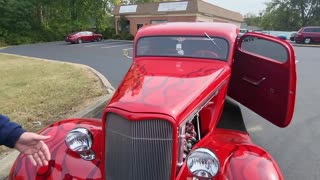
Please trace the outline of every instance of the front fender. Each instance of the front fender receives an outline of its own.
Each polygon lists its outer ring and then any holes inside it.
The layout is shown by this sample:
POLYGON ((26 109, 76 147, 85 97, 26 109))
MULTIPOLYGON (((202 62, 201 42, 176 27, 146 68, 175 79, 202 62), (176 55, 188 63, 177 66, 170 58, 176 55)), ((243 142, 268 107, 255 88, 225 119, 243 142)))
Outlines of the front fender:
POLYGON ((102 124, 101 120, 95 119, 70 119, 57 122, 46 128, 41 131, 40 134, 52 136, 51 138, 45 142, 48 146, 51 153, 51 159, 48 166, 34 167, 25 155, 20 154, 16 160, 10 172, 9 179, 16 179, 20 180, 27 179, 64 179, 102 179, 102 170, 104 169, 102 161, 102 151, 103 145, 100 143, 103 142, 102 124), (68 132, 77 127, 83 127, 89 129, 93 136, 93 144, 92 149, 96 154, 96 158, 92 161, 88 161, 81 159, 79 155, 69 150, 66 145, 64 140, 68 132))
POLYGON ((279 180, 283 179, 282 175, 278 166, 269 153, 258 147, 254 145, 241 145, 237 146, 236 150, 232 153, 230 157, 227 161, 223 172, 222 173, 223 179, 234 180, 245 180, 249 179, 262 180, 279 180))
MULTIPOLYGON (((220 162, 220 168, 218 173, 214 179, 217 180, 262 180, 282 180, 283 178, 280 170, 277 164, 271 156, 271 155, 264 150, 253 143, 250 138, 248 134, 243 132, 232 130, 219 129, 215 129, 212 134, 210 134, 200 141, 195 148, 200 147, 207 148, 213 151, 217 156, 220 162)), ((177 177, 182 180, 193 180, 193 175, 189 172, 185 162, 177 177)))

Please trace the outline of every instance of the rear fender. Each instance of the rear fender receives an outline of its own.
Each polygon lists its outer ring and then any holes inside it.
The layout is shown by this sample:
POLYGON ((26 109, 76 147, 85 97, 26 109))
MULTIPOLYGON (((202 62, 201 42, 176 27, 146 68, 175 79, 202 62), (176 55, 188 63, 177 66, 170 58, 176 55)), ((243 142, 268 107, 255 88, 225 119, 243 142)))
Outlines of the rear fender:
POLYGON ((95 119, 70 119, 57 122, 42 130, 39 134, 45 135, 49 135, 52 137, 45 142, 48 146, 51 153, 51 159, 48 166, 34 167, 25 155, 19 155, 14 164, 9 175, 9 179, 46 179, 50 180, 57 179, 103 179, 102 176, 103 165, 102 160, 102 149, 103 145, 101 143, 104 137, 102 131, 102 124, 101 120, 95 119), (78 127, 83 127, 88 129, 93 134, 93 141, 92 150, 96 153, 96 158, 92 161, 88 161, 81 159, 79 155, 69 150, 65 143, 65 137, 69 131, 78 127))

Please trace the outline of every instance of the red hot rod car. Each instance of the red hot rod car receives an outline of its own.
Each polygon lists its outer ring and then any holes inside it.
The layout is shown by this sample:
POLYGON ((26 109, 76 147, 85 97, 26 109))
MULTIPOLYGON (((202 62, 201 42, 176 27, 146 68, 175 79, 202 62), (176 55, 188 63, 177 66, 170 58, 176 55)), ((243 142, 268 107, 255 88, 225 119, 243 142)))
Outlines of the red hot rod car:
POLYGON ((133 63, 122 82, 103 112, 102 119, 68 119, 57 122, 42 130, 42 134, 51 135, 51 139, 46 142, 52 154, 52 159, 47 166, 34 168, 24 155, 20 155, 11 170, 9 179, 96 179, 119 180, 169 180, 226 179, 231 180, 254 179, 283 179, 280 169, 272 157, 264 150, 252 142, 245 128, 239 106, 233 102, 239 102, 275 125, 281 127, 289 126, 293 114, 296 90, 296 70, 294 50, 290 44, 278 38, 258 33, 247 33, 238 40, 239 28, 231 24, 219 23, 197 23, 169 23, 150 26, 140 29, 134 38, 133 63))

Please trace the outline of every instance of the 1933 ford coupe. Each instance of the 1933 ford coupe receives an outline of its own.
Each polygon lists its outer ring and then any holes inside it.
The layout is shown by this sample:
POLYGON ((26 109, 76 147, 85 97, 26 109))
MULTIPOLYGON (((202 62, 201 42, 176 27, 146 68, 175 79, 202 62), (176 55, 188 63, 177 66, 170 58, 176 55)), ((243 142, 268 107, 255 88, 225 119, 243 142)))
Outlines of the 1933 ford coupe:
POLYGON ((102 119, 68 119, 59 121, 42 130, 40 134, 51 135, 51 139, 46 141, 52 154, 52 159, 47 166, 34 168, 24 155, 19 156, 11 170, 9 179, 96 179, 119 180, 171 180, 226 179, 231 180, 254 179, 283 179, 280 169, 270 154, 252 142, 246 130, 238 103, 240 103, 278 127, 285 127, 289 125, 293 115, 296 91, 296 73, 295 56, 293 48, 289 43, 278 38, 259 33, 246 33, 238 40, 239 28, 234 25, 225 23, 206 23, 200 22, 186 23, 178 22, 154 25, 141 28, 135 36, 132 56, 133 62, 122 82, 103 112, 102 119))

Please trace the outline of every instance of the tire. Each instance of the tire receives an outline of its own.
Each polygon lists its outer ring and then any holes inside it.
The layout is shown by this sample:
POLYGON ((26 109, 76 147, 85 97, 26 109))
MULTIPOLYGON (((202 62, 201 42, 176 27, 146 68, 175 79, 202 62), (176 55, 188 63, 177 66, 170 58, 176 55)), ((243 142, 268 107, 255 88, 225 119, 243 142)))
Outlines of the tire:
POLYGON ((304 41, 305 44, 310 44, 311 42, 311 38, 305 38, 304 41))
POLYGON ((99 37, 98 36, 97 41, 101 41, 102 39, 103 38, 99 37))
POLYGON ((78 38, 77 40, 77 44, 81 44, 83 42, 81 38, 78 38))

